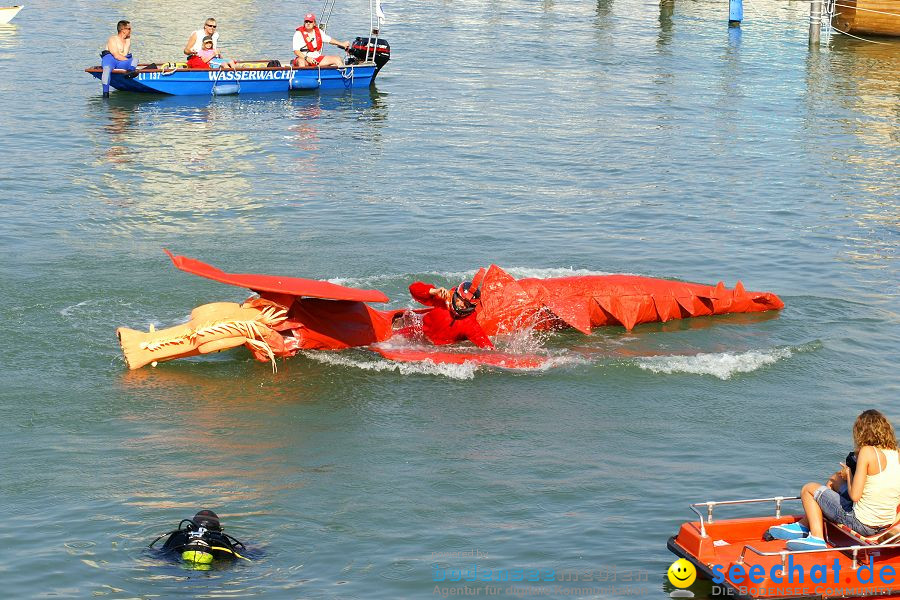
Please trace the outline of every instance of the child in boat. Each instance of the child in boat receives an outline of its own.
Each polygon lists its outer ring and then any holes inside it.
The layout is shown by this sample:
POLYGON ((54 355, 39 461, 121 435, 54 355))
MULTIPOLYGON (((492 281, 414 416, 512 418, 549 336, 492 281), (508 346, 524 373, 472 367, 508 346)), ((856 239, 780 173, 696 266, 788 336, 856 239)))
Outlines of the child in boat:
POLYGON ((900 464, 897 441, 894 429, 886 417, 877 410, 865 410, 856 420, 853 426, 853 435, 857 459, 855 472, 841 462, 842 470, 830 479, 828 485, 811 482, 804 485, 800 494, 806 516, 798 522, 769 528, 769 532, 775 539, 787 539, 787 550, 808 550, 825 548, 823 518, 845 526, 866 537, 876 535, 891 527, 897 519, 897 509, 900 502, 900 464))
POLYGON ((215 69, 223 68, 235 69, 236 65, 235 61, 225 59, 221 56, 221 52, 217 49, 213 47, 213 40, 211 36, 203 37, 201 50, 197 53, 197 57, 210 68, 215 69))

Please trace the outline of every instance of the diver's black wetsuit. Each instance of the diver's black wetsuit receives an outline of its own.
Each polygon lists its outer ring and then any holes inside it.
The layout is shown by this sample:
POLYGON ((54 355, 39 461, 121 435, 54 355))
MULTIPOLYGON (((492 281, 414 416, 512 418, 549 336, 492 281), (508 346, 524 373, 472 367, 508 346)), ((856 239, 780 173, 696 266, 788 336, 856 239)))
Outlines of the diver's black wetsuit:
POLYGON ((181 554, 186 551, 194 551, 208 553, 218 560, 244 558, 239 552, 247 551, 244 544, 238 540, 224 533, 215 514, 210 511, 201 511, 192 519, 182 519, 177 529, 157 538, 150 544, 150 548, 164 536, 169 535, 162 548, 162 552, 181 554))

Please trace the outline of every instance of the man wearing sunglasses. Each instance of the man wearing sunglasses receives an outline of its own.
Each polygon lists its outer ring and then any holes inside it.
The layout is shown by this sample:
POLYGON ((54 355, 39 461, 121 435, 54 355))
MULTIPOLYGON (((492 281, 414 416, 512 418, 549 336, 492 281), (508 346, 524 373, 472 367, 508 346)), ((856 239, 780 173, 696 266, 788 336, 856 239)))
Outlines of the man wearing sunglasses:
POLYGON ((131 72, 136 71, 137 61, 131 53, 131 39, 132 27, 128 20, 120 20, 117 24, 117 34, 109 37, 105 48, 101 53, 101 62, 103 70, 101 81, 103 88, 103 96, 108 98, 110 87, 110 77, 113 69, 124 69, 131 72))
POLYGON ((197 55, 202 49, 202 42, 205 37, 211 37, 213 41, 213 49, 217 49, 217 44, 218 36, 216 19, 212 18, 208 18, 201 29, 194 31, 189 38, 183 50, 184 54, 188 57, 188 67, 193 68, 206 68, 209 66, 201 60, 197 55))
POLYGON ((303 26, 297 28, 293 38, 293 49, 295 56, 292 64, 296 67, 318 66, 323 67, 340 67, 344 65, 343 59, 339 56, 323 55, 322 50, 324 43, 329 43, 347 50, 351 42, 344 42, 334 39, 322 31, 316 23, 316 16, 312 13, 308 13, 305 17, 303 26))

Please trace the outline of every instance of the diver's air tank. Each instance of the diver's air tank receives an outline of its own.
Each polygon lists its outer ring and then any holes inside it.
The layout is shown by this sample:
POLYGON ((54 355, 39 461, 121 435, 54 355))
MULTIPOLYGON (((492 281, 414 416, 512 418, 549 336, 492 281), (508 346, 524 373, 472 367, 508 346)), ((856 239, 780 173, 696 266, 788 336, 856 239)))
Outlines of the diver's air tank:
POLYGON ((206 531, 202 526, 198 531, 189 533, 187 542, 184 546, 182 552, 182 559, 189 563, 202 564, 211 564, 214 558, 210 544, 203 538, 206 531))

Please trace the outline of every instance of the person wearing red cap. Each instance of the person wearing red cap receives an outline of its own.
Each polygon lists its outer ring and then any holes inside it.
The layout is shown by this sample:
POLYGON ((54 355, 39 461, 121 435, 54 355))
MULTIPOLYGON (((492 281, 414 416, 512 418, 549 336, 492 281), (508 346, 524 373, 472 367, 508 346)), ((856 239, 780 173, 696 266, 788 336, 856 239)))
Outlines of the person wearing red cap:
POLYGON ((317 24, 315 15, 311 12, 305 15, 303 26, 297 28, 293 38, 293 51, 296 56, 291 64, 295 67, 317 66, 322 67, 340 67, 344 65, 343 59, 339 56, 323 55, 322 50, 325 43, 329 43, 347 50, 351 43, 336 40, 322 31, 317 24))
POLYGON ((485 333, 476 319, 476 303, 480 298, 480 290, 472 290, 471 282, 463 282, 452 291, 423 282, 414 282, 409 288, 411 294, 416 301, 433 308, 424 314, 422 321, 422 331, 427 339, 437 345, 444 345, 466 340, 470 341, 480 348, 493 348, 493 344, 485 333))

